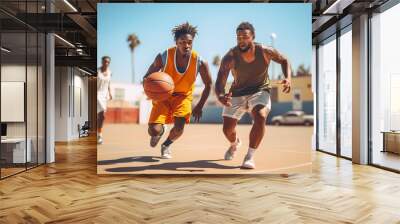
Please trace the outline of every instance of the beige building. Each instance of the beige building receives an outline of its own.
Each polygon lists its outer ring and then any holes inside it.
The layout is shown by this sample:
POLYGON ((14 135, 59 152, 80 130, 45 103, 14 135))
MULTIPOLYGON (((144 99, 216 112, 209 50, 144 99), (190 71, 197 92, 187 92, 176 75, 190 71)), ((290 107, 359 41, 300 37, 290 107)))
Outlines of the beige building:
POLYGON ((272 102, 291 102, 295 100, 296 99, 296 95, 298 95, 301 101, 313 101, 313 95, 311 87, 311 76, 301 76, 299 77, 292 77, 292 89, 291 94, 289 94, 283 93, 283 86, 279 84, 277 80, 272 80, 272 85, 271 96, 272 102))

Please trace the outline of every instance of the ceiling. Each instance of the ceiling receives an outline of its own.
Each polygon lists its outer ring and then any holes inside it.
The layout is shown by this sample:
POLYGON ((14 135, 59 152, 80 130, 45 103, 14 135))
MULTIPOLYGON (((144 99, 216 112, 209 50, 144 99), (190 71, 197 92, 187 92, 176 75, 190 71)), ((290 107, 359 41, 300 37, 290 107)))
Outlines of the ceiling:
MULTIPOLYGON (((0 19, 2 32, 16 33, 23 31, 27 28, 32 31, 47 32, 55 32, 60 38, 55 38, 56 50, 56 65, 69 65, 84 66, 92 71, 96 71, 97 15, 97 3, 158 2, 179 2, 181 1, 149 0, 125 0, 120 1, 116 0, 47 0, 47 6, 45 0, 24 1, 12 0, 0 0, 0 19)), ((335 30, 331 28, 336 25, 339 20, 346 21, 345 18, 351 22, 351 17, 367 10, 371 10, 385 3, 388 0, 252 0, 248 1, 234 0, 232 2, 277 3, 312 3, 312 34, 314 43, 335 30)), ((197 0, 196 2, 227 2, 223 1, 197 0)), ((21 38, 15 38, 16 42, 21 38)))

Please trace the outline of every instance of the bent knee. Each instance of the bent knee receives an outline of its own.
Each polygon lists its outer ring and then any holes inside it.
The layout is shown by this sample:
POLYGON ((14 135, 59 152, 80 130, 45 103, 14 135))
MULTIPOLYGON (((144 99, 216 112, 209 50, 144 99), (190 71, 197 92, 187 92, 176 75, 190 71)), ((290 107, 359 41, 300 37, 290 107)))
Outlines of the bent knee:
POLYGON ((148 132, 151 136, 155 136, 159 135, 163 132, 163 128, 161 124, 150 124, 148 128, 148 132))
POLYGON ((252 112, 253 118, 259 120, 265 120, 267 118, 268 114, 268 109, 263 106, 259 106, 261 107, 255 107, 252 112))
POLYGON ((179 136, 183 134, 184 132, 184 128, 182 127, 174 127, 172 131, 177 135, 179 136))
POLYGON ((223 128, 223 132, 226 133, 232 133, 234 130, 234 126, 232 126, 224 125, 223 128))

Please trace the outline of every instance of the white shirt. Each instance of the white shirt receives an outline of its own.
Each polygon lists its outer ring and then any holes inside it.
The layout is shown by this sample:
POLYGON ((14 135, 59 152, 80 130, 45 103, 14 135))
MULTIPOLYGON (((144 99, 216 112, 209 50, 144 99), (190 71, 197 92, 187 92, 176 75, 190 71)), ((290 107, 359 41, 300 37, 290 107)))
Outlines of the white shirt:
POLYGON ((108 69, 104 72, 101 71, 101 68, 99 68, 97 74, 97 111, 98 113, 104 111, 106 111, 107 106, 107 102, 109 94, 109 90, 108 89, 110 84, 111 78, 111 71, 108 69))

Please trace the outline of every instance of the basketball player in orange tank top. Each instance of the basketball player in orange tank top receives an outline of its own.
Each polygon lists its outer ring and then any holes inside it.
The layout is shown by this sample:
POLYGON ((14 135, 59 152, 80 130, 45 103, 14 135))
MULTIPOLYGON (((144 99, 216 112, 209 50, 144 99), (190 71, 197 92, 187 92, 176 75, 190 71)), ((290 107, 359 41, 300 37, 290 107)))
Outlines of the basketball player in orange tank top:
POLYGON ((163 71, 171 76, 174 82, 175 87, 173 95, 169 99, 162 101, 153 101, 153 105, 148 125, 148 132, 151 137, 150 144, 153 148, 157 145, 165 131, 165 124, 170 123, 175 123, 167 139, 161 146, 161 158, 168 159, 172 157, 170 148, 171 144, 179 138, 183 133, 185 124, 190 122, 190 116, 192 115, 197 123, 202 115, 202 109, 209 95, 211 87, 212 81, 208 65, 196 52, 192 50, 193 39, 197 33, 196 27, 194 27, 188 23, 183 24, 175 27, 172 31, 176 45, 157 55, 154 61, 148 70, 144 78, 155 72, 163 71), (199 73, 205 86, 199 101, 192 111, 192 95, 197 75, 199 73))

